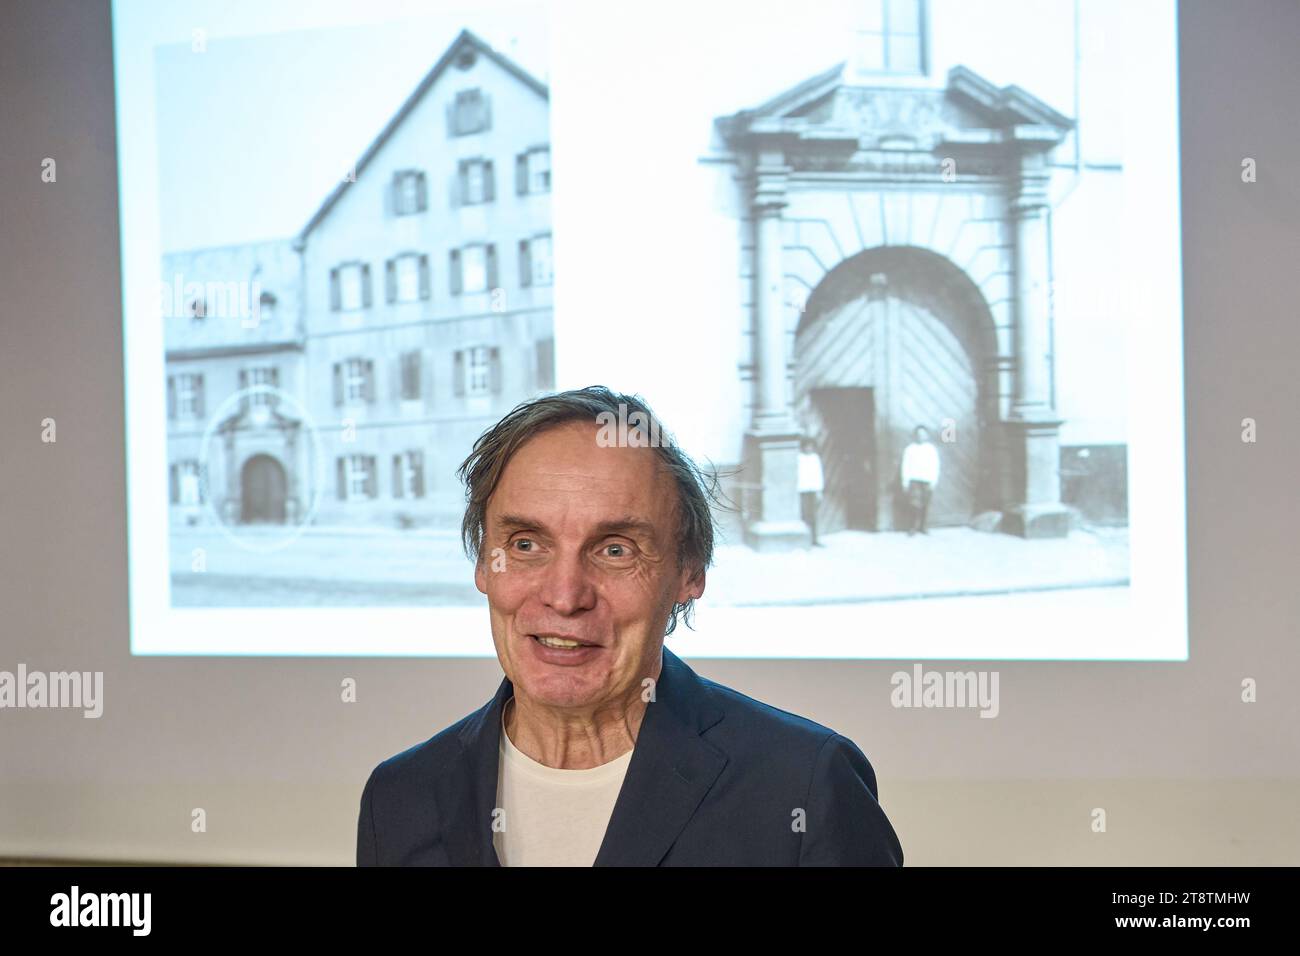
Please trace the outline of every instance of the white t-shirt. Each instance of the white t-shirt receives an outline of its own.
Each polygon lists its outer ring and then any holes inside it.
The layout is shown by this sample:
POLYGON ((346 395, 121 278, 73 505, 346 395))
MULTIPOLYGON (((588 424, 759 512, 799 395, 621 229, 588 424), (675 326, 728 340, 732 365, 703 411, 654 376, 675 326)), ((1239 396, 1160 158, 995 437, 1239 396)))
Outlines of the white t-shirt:
POLYGON ((558 769, 545 766, 517 749, 506 733, 503 707, 498 766, 497 807, 505 812, 494 825, 493 842, 501 866, 591 866, 596 859, 634 750, 598 767, 587 769, 558 769))

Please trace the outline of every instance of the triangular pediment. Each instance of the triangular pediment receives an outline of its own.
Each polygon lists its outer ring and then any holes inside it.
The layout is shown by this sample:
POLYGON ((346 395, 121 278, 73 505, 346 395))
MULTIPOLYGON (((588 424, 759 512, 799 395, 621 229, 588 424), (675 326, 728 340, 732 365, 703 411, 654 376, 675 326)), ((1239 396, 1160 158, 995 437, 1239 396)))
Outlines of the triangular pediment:
POLYGON ((823 145, 829 148, 935 150, 948 145, 975 146, 1019 140, 1049 147, 1059 142, 1074 125, 1071 120, 1016 85, 998 87, 965 67, 953 67, 943 87, 903 87, 896 84, 875 86, 843 82, 844 64, 840 64, 754 107, 717 120, 723 139, 735 149, 756 149, 765 143, 786 147, 823 145))

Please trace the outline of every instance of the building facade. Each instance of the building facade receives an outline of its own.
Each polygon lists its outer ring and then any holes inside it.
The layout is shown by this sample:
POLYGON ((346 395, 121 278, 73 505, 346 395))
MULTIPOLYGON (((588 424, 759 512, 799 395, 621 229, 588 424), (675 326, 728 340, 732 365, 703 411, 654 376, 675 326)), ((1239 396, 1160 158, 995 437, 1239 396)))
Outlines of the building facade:
POLYGON ((1054 293, 1053 250, 1068 229, 1057 212, 1067 191, 1089 185, 1107 206, 1119 201, 1118 165, 1078 162, 1076 123, 1019 85, 998 86, 957 62, 941 70, 931 57, 932 32, 945 27, 928 2, 875 0, 847 61, 757 106, 717 119, 715 131, 732 163, 740 201, 742 381, 744 395, 741 498, 745 541, 759 549, 782 550, 808 542, 795 485, 800 435, 812 434, 821 450, 827 479, 819 529, 891 530, 905 526, 905 499, 898 475, 899 460, 915 426, 925 425, 939 449, 943 469, 930 507, 931 525, 985 523, 1021 537, 1063 537, 1081 511, 1102 522, 1124 520, 1124 433, 1110 426, 1103 441, 1068 447, 1061 440, 1071 412, 1086 420, 1103 395, 1057 388, 1062 355, 1056 342, 1063 323, 1085 318, 1054 293), (1073 167, 1060 153, 1068 139, 1075 151, 1073 167))
MULTIPOLYGON (((454 472, 478 436, 516 403, 554 387, 548 90, 544 85, 468 31, 463 31, 294 240, 276 246, 276 282, 287 284, 274 306, 281 333, 263 332, 254 364, 244 329, 229 329, 236 342, 203 340, 202 320, 182 315, 168 337, 168 381, 183 379, 186 421, 196 425, 212 413, 212 404, 247 388, 213 427, 221 441, 206 443, 205 479, 196 493, 188 476, 200 457, 186 441, 168 442, 174 478, 173 505, 191 521, 195 496, 213 495, 212 510, 225 524, 288 523, 455 526, 463 507, 463 490, 454 472), (189 396, 196 388, 202 397, 196 411, 189 396)), ((253 247, 237 247, 217 261, 208 250, 168 257, 164 270, 211 265, 216 275, 258 261, 253 247)))

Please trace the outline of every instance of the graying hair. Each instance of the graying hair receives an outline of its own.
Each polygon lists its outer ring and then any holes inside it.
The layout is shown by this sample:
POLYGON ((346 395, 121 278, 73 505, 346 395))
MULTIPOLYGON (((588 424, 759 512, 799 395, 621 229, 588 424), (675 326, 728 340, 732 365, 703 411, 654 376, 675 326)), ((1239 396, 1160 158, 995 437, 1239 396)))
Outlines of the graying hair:
MULTIPOLYGON (((600 385, 584 388, 546 395, 521 403, 477 439, 470 454, 456 471, 466 488, 466 505, 461 531, 465 554, 477 564, 481 560, 488 500, 496 488, 508 462, 521 446, 544 431, 576 420, 600 425, 602 415, 611 414, 618 421, 630 421, 629 432, 643 421, 640 431, 659 438, 650 443, 660 462, 674 480, 677 491, 677 570, 689 567, 698 574, 712 565, 715 536, 715 525, 711 505, 734 511, 720 491, 719 475, 711 466, 706 472, 680 449, 641 395, 619 393, 600 385)), ((679 616, 691 627, 694 598, 673 604, 664 636, 674 632, 679 616)))

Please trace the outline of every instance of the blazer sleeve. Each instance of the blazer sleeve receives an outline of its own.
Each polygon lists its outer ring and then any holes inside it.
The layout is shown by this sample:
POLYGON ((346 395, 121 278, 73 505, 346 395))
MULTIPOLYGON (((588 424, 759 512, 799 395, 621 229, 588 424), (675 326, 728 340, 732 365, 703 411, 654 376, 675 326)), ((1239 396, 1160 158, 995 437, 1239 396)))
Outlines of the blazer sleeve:
POLYGON ((358 867, 379 865, 373 814, 373 793, 376 773, 372 772, 363 790, 357 828, 356 863, 358 867))
POLYGON ((806 829, 801 839, 799 861, 800 866, 903 866, 903 853, 898 838, 877 800, 877 785, 874 771, 865 755, 852 741, 838 734, 831 734, 823 744, 815 761, 807 802, 806 829))

